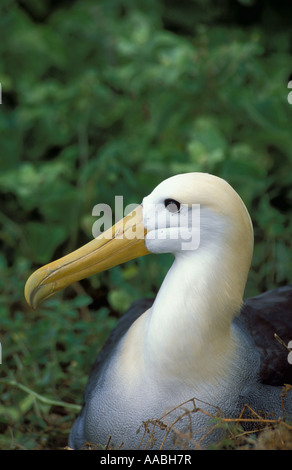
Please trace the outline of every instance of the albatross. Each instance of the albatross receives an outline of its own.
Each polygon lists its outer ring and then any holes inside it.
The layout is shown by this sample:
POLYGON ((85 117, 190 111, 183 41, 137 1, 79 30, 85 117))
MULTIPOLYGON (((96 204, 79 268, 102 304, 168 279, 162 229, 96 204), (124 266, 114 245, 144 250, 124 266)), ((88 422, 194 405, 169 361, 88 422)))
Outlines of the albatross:
POLYGON ((146 299, 136 302, 119 321, 94 363, 85 391, 83 407, 70 432, 69 447, 80 450, 86 443, 106 445, 110 438, 111 446, 126 449, 140 449, 143 436, 143 423, 154 423, 151 445, 155 449, 179 448, 182 444, 177 440, 188 435, 188 445, 207 447, 221 438, 222 429, 214 424, 212 417, 218 412, 225 417, 238 417, 245 407, 263 416, 292 417, 292 392, 282 395, 283 383, 292 383, 292 367, 288 360, 288 351, 273 338, 275 333, 287 343, 292 339, 292 286, 282 287, 243 301, 244 292, 253 254, 253 228, 249 214, 241 198, 228 182, 214 175, 194 172, 170 177, 159 184, 133 211, 107 231, 72 253, 39 269, 31 275, 26 284, 25 295, 29 304, 34 308, 41 302, 72 283, 132 259, 152 253, 173 253, 174 260, 155 299, 146 299))

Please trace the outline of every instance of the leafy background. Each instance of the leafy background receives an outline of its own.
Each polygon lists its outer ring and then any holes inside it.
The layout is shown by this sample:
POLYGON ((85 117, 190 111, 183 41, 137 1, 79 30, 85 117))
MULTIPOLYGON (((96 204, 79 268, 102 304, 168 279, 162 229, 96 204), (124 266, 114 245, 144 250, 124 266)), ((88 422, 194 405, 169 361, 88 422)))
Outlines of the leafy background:
POLYGON ((125 205, 139 202, 162 180, 173 174, 191 171, 204 171, 214 173, 228 180, 243 198, 253 219, 255 231, 255 253, 246 292, 248 296, 291 282, 292 188, 292 157, 291 144, 292 107, 287 100, 291 76, 291 3, 286 1, 233 0, 218 2, 214 0, 123 0, 80 0, 70 1, 2 0, 0 8, 0 80, 2 87, 2 103, 0 107, 0 244, 0 339, 2 346, 2 364, 0 368, 0 449, 54 449, 64 447, 76 412, 74 405, 80 405, 88 372, 96 354, 119 317, 136 298, 154 295, 171 262, 171 257, 151 255, 73 285, 34 311, 25 304, 23 290, 26 279, 37 267, 69 252, 92 238, 92 207, 100 202, 114 206, 114 195, 123 195, 125 205))

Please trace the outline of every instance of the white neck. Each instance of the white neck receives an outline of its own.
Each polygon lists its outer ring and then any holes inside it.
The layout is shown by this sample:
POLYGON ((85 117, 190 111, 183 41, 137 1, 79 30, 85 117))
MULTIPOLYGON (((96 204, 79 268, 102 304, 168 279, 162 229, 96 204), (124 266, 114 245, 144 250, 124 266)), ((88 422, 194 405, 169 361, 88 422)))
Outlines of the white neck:
POLYGON ((162 366, 159 373, 192 378, 196 377, 196 381, 206 381, 211 377, 224 376, 224 369, 228 367, 230 357, 234 351, 234 341, 231 330, 231 322, 234 315, 240 308, 242 298, 232 291, 232 283, 229 277, 230 266, 222 264, 222 253, 204 250, 200 251, 186 254, 181 253, 177 256, 160 289, 149 315, 145 340, 146 352, 145 356, 152 362, 151 368, 162 366))
POLYGON ((129 330, 123 342, 122 352, 120 356, 120 372, 129 377, 135 377, 135 369, 143 370, 147 373, 156 374, 160 382, 164 376, 167 381, 172 377, 188 383, 192 387, 212 381, 224 380, 228 371, 232 371, 232 364, 238 364, 238 338, 234 337, 231 325, 234 315, 239 312, 241 305, 252 253, 252 239, 246 235, 246 231, 237 232, 230 227, 228 234, 221 237, 220 231, 203 232, 202 242, 196 251, 182 251, 177 253, 173 264, 162 284, 152 308, 139 317, 129 330))

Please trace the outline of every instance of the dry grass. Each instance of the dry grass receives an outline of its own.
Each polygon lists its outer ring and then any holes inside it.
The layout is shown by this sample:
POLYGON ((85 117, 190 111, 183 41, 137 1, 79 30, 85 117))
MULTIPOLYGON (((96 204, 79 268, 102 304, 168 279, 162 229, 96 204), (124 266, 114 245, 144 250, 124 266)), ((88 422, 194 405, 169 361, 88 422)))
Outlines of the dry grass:
MULTIPOLYGON (((244 406, 240 414, 237 418, 226 418, 218 407, 214 407, 214 413, 209 413, 196 404, 201 401, 193 398, 168 411, 169 412, 158 419, 149 420, 143 423, 139 431, 142 434, 138 448, 140 450, 151 449, 156 443, 155 431, 158 429, 164 432, 164 437, 159 450, 170 450, 164 447, 167 439, 172 432, 173 436, 174 447, 183 450, 198 450, 206 448, 205 441, 212 432, 218 428, 224 430, 224 437, 220 442, 206 447, 212 450, 292 450, 292 422, 288 422, 284 415, 280 418, 275 419, 272 417, 262 416, 247 405, 244 406), (198 442, 193 439, 192 426, 192 418, 194 413, 202 413, 208 416, 213 424, 198 442), (182 419, 188 419, 189 424, 185 433, 178 429, 177 424, 182 419), (179 408, 182 410, 182 413, 172 421, 169 420, 170 414, 179 408)), ((123 449, 123 443, 117 448, 111 448, 111 438, 109 438, 106 446, 94 445, 87 443, 83 448, 87 450, 116 450, 123 449)), ((283 401, 289 391, 292 391, 292 385, 287 384, 283 388, 281 396, 282 408, 283 411, 283 401)))
MULTIPOLYGON (((209 435, 215 430, 219 428, 225 430, 224 437, 221 442, 207 447, 213 449, 292 449, 292 423, 288 423, 284 416, 284 411, 282 413, 282 417, 275 419, 271 417, 262 416, 247 405, 244 406, 240 414, 237 418, 226 418, 218 407, 215 413, 209 413, 196 405, 199 400, 193 399, 178 406, 181 408, 190 403, 192 404, 192 409, 185 409, 181 415, 172 422, 167 421, 167 416, 171 414, 175 409, 171 410, 166 416, 157 420, 150 420, 143 424, 144 431, 139 448, 144 449, 151 447, 155 442, 155 427, 165 431, 165 436, 160 448, 162 450, 169 434, 173 432, 175 436, 175 446, 181 449, 200 449, 205 448, 205 442, 209 435), (199 441, 194 441, 192 430, 192 417, 193 413, 202 413, 208 416, 213 424, 199 441), (187 431, 183 433, 176 427, 179 420, 187 417, 189 420, 189 426, 187 431)), ((281 398, 282 410, 284 410, 283 406, 283 401, 289 391, 292 390, 292 386, 287 384, 283 387, 281 398)))

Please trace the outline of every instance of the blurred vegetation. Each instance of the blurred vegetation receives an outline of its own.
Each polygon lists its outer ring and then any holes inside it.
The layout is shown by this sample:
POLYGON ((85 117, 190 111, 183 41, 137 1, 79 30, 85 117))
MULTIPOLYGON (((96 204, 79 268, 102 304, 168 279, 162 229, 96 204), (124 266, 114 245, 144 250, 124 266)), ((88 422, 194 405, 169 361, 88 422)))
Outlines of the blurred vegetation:
POLYGON ((288 82, 291 78, 291 3, 286 1, 234 0, 219 2, 212 0, 140 0, 79 0, 71 1, 2 0, 0 8, 0 80, 2 87, 2 103, 0 107, 0 244, 0 339, 2 346, 0 421, 0 448, 59 448, 65 445, 76 411, 63 403, 80 404, 88 372, 98 350, 123 311, 137 298, 154 294, 171 262, 170 256, 148 256, 72 286, 34 311, 30 310, 24 301, 23 288, 28 275, 39 266, 65 254, 91 239, 93 205, 101 202, 114 206, 114 195, 124 195, 124 205, 140 202, 160 181, 173 174, 192 171, 210 172, 227 179, 241 195, 251 214, 255 229, 255 252, 246 295, 252 295, 272 287, 291 282, 292 190, 292 146, 291 142, 292 106, 287 102, 288 82), (35 393, 45 398, 40 401, 35 393))

